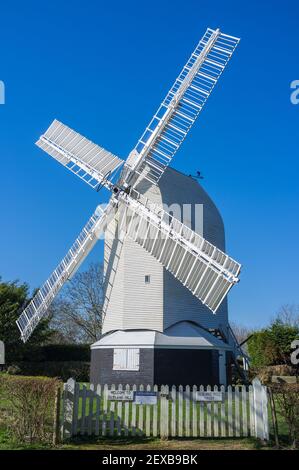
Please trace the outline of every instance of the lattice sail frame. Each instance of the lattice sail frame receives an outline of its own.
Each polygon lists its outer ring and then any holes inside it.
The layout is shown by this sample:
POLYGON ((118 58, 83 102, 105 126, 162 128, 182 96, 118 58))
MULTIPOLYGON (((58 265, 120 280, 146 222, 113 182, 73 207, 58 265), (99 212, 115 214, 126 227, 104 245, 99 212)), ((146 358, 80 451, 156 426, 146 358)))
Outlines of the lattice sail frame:
POLYGON ((39 139, 35 144, 46 152, 60 163, 82 179, 95 190, 101 183, 109 189, 113 188, 108 181, 118 169, 123 165, 124 161, 108 151, 94 143, 57 120, 55 119, 48 129, 39 139))
POLYGON ((119 223, 120 229, 125 231, 129 237, 151 254, 155 258, 214 313, 216 312, 231 287, 239 281, 238 277, 241 267, 239 263, 174 217, 133 189, 129 195, 125 194, 120 195, 119 201, 127 206, 119 223))
POLYGON ((221 33, 219 29, 215 30, 208 28, 170 90, 125 163, 124 178, 131 171, 141 174, 153 184, 157 183, 185 138, 206 102, 238 44, 241 39, 221 33))
POLYGON ((27 340, 41 319, 45 317, 48 309, 54 299, 63 286, 75 273, 94 246, 101 235, 112 211, 112 206, 110 203, 104 210, 99 206, 86 224, 68 252, 56 268, 48 279, 42 286, 34 297, 29 303, 20 316, 16 323, 21 333, 21 337, 24 342, 27 340))

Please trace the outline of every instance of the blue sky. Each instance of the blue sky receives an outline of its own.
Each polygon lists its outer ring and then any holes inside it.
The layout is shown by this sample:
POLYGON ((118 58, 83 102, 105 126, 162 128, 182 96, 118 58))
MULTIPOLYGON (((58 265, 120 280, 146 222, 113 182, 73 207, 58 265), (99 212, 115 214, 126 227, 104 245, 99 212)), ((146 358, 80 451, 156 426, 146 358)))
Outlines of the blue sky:
MULTIPOLYGON (((1 196, 0 273, 5 280, 19 279, 28 282, 32 288, 41 285, 64 255, 101 199, 99 195, 37 148, 33 143, 55 117, 124 159, 129 153, 208 25, 242 38, 240 45, 200 117, 173 162, 174 167, 189 174, 199 170, 204 174, 203 186, 214 199, 225 220, 228 253, 244 265, 240 284, 229 294, 231 320, 252 326, 265 325, 283 303, 299 303, 298 280, 298 245, 299 233, 298 210, 299 188, 298 138, 299 107, 290 103, 290 82, 299 78, 298 59, 298 26, 299 4, 294 1, 179 1, 84 1, 12 1, 1 5, 0 41, 1 45, 0 76, 6 87, 6 104, 0 106, 0 155, 1 159, 0 186, 1 196)), ((102 256, 102 247, 99 243, 89 259, 94 260, 102 256)))

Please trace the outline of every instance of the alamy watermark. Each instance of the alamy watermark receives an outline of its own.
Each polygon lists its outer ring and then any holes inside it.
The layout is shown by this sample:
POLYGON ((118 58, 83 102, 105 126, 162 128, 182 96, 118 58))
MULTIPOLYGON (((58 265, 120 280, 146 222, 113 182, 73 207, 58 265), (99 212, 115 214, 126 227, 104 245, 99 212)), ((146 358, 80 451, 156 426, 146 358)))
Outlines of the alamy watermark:
POLYGON ((148 219, 146 211, 140 215, 133 209, 124 205, 112 207, 104 203, 97 207, 95 214, 100 217, 107 210, 107 215, 106 224, 110 229, 103 231, 101 224, 96 232, 97 238, 108 240, 122 239, 125 233, 129 233, 130 237, 141 242, 159 239, 168 238, 169 232, 182 233, 187 239, 191 239, 194 230, 199 236, 203 236, 204 226, 204 208, 203 204, 182 204, 174 203, 169 205, 161 204, 161 207, 148 201, 145 207, 154 217, 148 219))
POLYGON ((291 344, 291 348, 294 349, 294 350, 291 355, 291 363, 294 365, 298 365, 299 363, 299 339, 295 339, 291 344))
POLYGON ((5 104, 5 86, 4 82, 0 80, 0 105, 3 104, 5 104))
POLYGON ((291 92, 290 99, 291 103, 295 105, 299 104, 299 80, 293 80, 290 85, 291 90, 295 90, 291 92))

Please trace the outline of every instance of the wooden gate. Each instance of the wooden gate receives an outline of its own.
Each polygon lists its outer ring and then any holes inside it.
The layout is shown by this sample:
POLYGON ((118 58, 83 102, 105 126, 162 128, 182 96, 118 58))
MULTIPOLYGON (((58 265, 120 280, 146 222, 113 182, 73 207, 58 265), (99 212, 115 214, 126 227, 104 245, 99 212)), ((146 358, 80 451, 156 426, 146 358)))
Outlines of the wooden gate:
POLYGON ((265 440, 269 438, 268 419, 267 390, 256 378, 251 385, 211 387, 181 386, 177 387, 157 386, 151 387, 121 386, 117 387, 97 386, 76 383, 72 378, 64 385, 62 413, 62 434, 64 439, 79 435, 114 436, 193 437, 244 437, 253 436, 265 440), (135 394, 146 396, 146 392, 155 392, 150 395, 155 397, 152 404, 139 404, 135 394), (115 399, 111 399, 111 392, 116 390, 120 392, 115 399), (124 391, 131 392, 125 396, 124 391), (206 392, 221 392, 208 394, 206 392), (218 401, 213 401, 216 396, 218 401))

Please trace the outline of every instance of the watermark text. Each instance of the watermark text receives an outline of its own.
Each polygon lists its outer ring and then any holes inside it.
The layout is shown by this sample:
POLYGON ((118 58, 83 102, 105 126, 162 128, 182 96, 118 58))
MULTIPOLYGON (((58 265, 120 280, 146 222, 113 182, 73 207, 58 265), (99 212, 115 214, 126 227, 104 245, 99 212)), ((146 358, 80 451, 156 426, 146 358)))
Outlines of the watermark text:
POLYGON ((4 82, 0 80, 0 105, 3 104, 1 105, 5 104, 5 86, 4 82))
POLYGON ((295 105, 299 104, 299 80, 293 80, 290 85, 291 90, 295 90, 291 92, 290 99, 291 103, 295 105))

